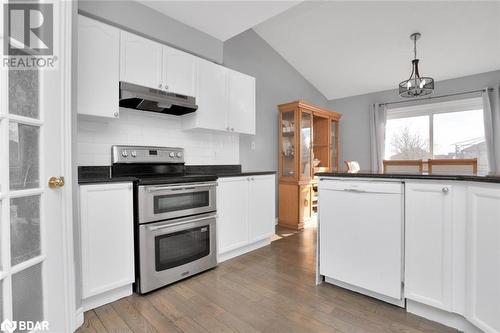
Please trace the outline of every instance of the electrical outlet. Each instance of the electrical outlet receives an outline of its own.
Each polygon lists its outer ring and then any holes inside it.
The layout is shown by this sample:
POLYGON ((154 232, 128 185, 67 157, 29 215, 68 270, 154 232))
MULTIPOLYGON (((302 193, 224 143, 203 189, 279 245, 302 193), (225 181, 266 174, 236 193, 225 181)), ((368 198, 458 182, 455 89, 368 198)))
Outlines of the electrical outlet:
POLYGON ((251 149, 254 150, 256 149, 256 146, 255 141, 252 141, 251 144, 251 149))

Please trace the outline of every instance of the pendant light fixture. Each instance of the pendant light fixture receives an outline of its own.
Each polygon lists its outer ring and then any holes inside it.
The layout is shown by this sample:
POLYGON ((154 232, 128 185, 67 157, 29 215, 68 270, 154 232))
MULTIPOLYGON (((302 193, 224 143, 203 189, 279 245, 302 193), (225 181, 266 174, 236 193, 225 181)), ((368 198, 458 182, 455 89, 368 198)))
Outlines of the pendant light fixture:
POLYGON ((424 96, 432 93, 434 89, 434 79, 429 77, 421 77, 419 71, 418 67, 419 59, 417 59, 416 42, 421 36, 421 34, 417 32, 410 35, 410 39, 413 40, 414 46, 414 58, 412 61, 412 71, 409 79, 404 81, 399 84, 399 96, 409 98, 424 96))

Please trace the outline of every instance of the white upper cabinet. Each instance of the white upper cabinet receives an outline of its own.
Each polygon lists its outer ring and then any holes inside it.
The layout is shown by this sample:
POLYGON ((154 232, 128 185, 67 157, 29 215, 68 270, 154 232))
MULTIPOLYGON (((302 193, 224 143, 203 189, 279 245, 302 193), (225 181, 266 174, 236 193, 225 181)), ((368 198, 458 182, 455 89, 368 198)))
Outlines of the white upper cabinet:
POLYGON ((406 190, 405 267, 405 297, 447 311, 451 311, 452 275, 452 248, 453 188, 451 184, 407 183, 406 190))
POLYGON ((179 50, 93 20, 79 16, 78 83, 78 113, 83 114, 115 118, 119 118, 119 82, 121 81, 161 90, 195 97, 198 108, 196 112, 183 116, 183 129, 204 129, 249 134, 255 134, 255 104, 255 78, 227 68, 179 50))
POLYGON ((485 332, 500 332, 500 185, 482 185, 470 186, 468 194, 469 221, 468 230, 468 265, 467 269, 468 275, 468 319, 485 332))
POLYGON ((120 60, 120 80, 131 83, 152 88, 159 89, 163 89, 163 45, 142 37, 123 31, 121 31, 120 60))
POLYGON ((78 114, 114 118, 119 118, 119 108, 118 104, 119 94, 119 63, 120 41, 120 30, 113 27, 83 16, 79 15, 78 20, 78 114))
POLYGON ((195 71, 196 57, 189 54, 164 45, 163 50, 163 63, 164 71, 163 88, 167 91, 190 96, 195 96, 195 77, 196 79, 195 71))
POLYGON ((233 70, 228 70, 228 109, 227 113, 228 125, 231 131, 247 134, 255 134, 255 78, 233 70))
POLYGON ((197 59, 196 69, 197 73, 197 85, 196 102, 198 106, 198 110, 194 113, 184 116, 183 122, 184 128, 189 129, 195 128, 217 130, 224 131, 228 129, 226 116, 227 104, 227 68, 201 59, 197 59))
POLYGON ((268 175, 264 176, 251 176, 249 184, 249 241, 259 241, 270 237, 274 234, 275 218, 275 189, 276 187, 274 175, 268 175))
POLYGON ((196 96, 199 109, 195 113, 185 116, 184 121, 184 129, 206 129, 248 134, 255 134, 255 79, 247 75, 237 72, 216 64, 204 60, 198 59, 197 64, 197 91, 196 96))

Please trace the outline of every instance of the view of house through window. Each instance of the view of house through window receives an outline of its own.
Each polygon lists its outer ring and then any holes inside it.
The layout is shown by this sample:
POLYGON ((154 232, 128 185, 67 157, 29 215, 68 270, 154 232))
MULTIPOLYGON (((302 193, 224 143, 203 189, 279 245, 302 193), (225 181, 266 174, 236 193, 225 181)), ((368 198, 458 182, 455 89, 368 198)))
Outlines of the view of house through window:
POLYGON ((430 158, 439 159, 463 159, 478 158, 478 172, 488 172, 487 150, 485 140, 482 104, 476 99, 462 102, 431 104, 414 108, 388 110, 387 115, 385 143, 385 160, 419 159, 426 160, 430 158))

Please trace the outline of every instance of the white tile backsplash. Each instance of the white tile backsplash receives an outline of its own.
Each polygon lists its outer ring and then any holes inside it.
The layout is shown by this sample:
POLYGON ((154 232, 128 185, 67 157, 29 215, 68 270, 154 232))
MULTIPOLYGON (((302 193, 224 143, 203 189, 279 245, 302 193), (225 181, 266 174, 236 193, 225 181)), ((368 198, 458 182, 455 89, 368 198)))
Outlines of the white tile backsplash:
POLYGON ((185 158, 186 164, 194 164, 198 165, 209 164, 239 164, 239 135, 232 133, 196 130, 182 130, 182 117, 133 110, 120 108, 120 119, 103 120, 96 118, 82 117, 78 118, 77 140, 78 144, 78 165, 110 165, 111 146, 115 144, 181 147, 185 149, 185 158))

